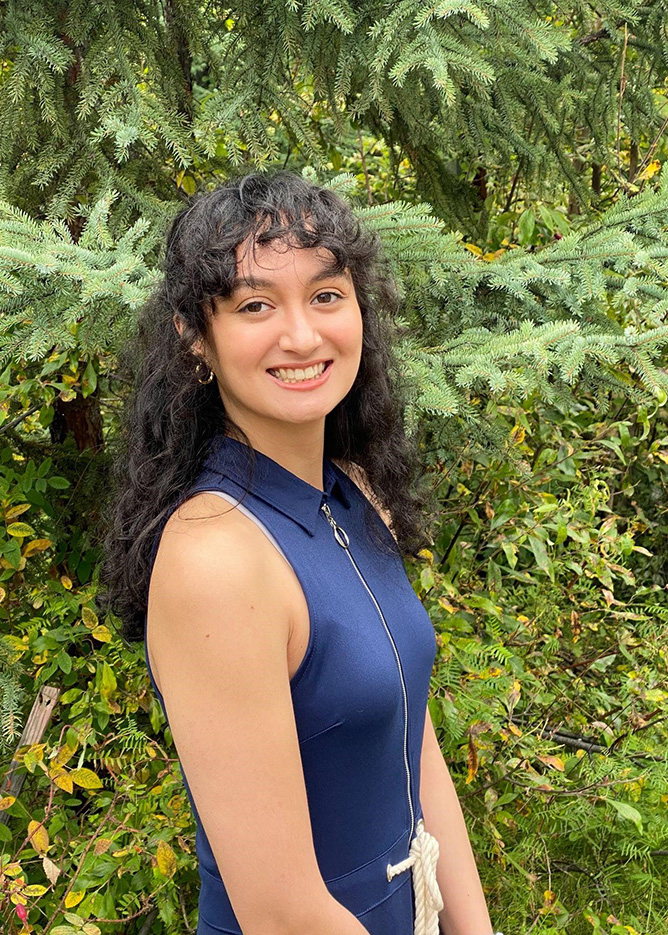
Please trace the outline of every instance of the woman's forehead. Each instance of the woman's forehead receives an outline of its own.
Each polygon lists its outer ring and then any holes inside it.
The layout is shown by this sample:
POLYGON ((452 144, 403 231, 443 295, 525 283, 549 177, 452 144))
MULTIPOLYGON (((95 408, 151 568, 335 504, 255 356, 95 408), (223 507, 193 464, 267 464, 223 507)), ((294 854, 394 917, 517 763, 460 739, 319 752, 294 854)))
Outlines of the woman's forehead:
POLYGON ((239 244, 236 250, 237 270, 237 279, 257 279, 270 272, 276 272, 293 269, 302 269, 315 270, 320 267, 332 268, 338 264, 335 256, 330 250, 322 246, 306 247, 276 239, 264 244, 259 244, 255 241, 239 244))

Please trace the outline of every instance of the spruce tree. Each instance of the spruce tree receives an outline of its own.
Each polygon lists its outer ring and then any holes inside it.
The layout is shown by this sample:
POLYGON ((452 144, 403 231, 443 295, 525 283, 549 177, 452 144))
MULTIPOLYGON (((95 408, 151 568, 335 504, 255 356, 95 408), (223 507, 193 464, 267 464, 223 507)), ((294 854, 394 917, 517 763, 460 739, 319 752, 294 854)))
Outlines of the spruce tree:
MULTIPOLYGON (((567 18, 551 5, 506 0, 490 3, 395 4, 330 2, 242 3, 233 8, 184 0, 92 3, 47 0, 39 3, 6 3, 2 12, 3 71, 0 104, 0 350, 2 366, 21 358, 35 375, 55 352, 75 353, 92 368, 123 339, 152 283, 165 223, 188 195, 241 166, 305 168, 353 197, 363 218, 380 231, 405 294, 405 315, 414 335, 402 345, 403 359, 416 384, 408 419, 414 425, 427 412, 440 417, 466 412, 470 391, 564 396, 578 380, 603 392, 617 384, 619 367, 633 368, 633 393, 663 396, 666 377, 653 363, 664 342, 666 192, 651 176, 664 117, 659 89, 666 75, 661 3, 603 3, 594 15, 588 5, 575 3, 567 18), (340 168, 354 154, 357 136, 374 134, 392 166, 410 166, 407 182, 376 193, 356 187, 340 168), (531 238, 476 256, 476 243, 489 244, 521 194, 528 209, 521 215, 528 224, 539 204, 559 242, 530 244, 531 238), (571 197, 571 218, 545 207, 566 193, 571 197)), ((54 404, 57 428, 79 406, 96 407, 97 390, 54 404)), ((98 427, 79 444, 101 444, 101 420, 89 417, 70 422, 98 427)))

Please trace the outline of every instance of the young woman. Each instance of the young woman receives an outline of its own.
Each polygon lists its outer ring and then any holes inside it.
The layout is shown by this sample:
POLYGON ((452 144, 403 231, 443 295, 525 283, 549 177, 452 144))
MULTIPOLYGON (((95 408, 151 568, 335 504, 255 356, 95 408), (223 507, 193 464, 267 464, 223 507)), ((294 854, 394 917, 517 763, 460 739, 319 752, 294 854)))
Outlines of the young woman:
POLYGON ((121 616, 126 639, 145 639, 148 670, 173 734, 197 828, 196 844, 201 882, 197 935, 439 935, 481 935, 493 930, 459 804, 428 713, 427 700, 436 647, 433 625, 406 576, 403 559, 427 543, 425 518, 433 508, 417 451, 404 434, 402 392, 391 348, 397 297, 374 235, 358 223, 348 206, 334 194, 286 171, 269 175, 249 174, 196 198, 175 219, 168 237, 163 282, 143 312, 130 363, 137 385, 120 452, 105 571, 109 604, 121 616))

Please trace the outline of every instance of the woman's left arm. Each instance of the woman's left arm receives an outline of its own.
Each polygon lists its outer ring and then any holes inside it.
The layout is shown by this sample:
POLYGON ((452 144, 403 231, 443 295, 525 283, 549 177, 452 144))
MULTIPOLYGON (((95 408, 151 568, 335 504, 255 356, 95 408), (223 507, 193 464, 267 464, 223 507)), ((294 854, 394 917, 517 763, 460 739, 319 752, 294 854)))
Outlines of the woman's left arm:
POLYGON ((421 760, 420 797, 424 818, 424 829, 435 837, 439 844, 439 857, 437 867, 437 881, 443 899, 444 907, 439 914, 439 924, 442 935, 492 935, 493 930, 463 814, 455 788, 436 736, 428 707, 427 706, 421 760))

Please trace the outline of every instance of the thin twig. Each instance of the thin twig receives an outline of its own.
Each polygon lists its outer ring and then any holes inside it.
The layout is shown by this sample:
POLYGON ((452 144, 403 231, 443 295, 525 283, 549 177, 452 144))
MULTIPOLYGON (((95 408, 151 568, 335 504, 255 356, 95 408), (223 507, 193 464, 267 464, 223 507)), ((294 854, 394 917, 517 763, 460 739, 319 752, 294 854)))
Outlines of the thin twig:
POLYGON ((628 27, 626 23, 624 25, 624 43, 622 55, 619 92, 618 103, 617 128, 616 144, 617 160, 617 171, 621 177, 620 136, 621 138, 621 122, 622 100, 624 93, 626 84, 625 69, 625 63, 628 38, 628 27))
POLYGON ((33 413, 41 408, 41 404, 36 404, 31 407, 12 420, 3 424, 0 428, 0 435, 14 428, 33 413))

